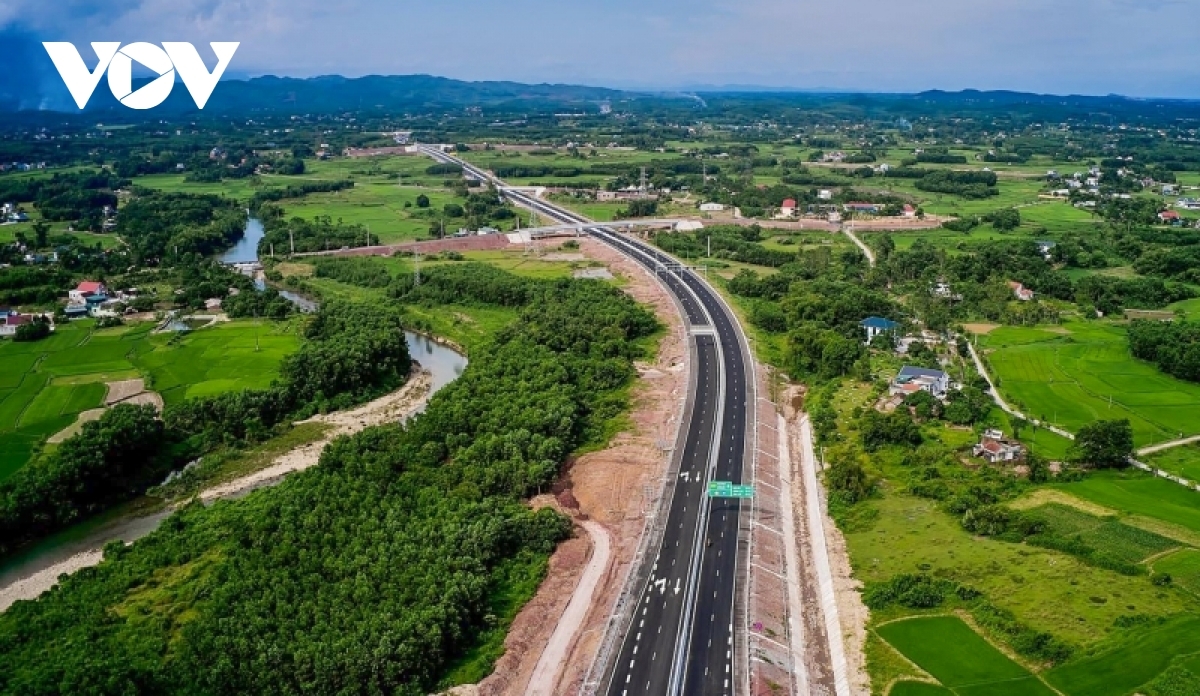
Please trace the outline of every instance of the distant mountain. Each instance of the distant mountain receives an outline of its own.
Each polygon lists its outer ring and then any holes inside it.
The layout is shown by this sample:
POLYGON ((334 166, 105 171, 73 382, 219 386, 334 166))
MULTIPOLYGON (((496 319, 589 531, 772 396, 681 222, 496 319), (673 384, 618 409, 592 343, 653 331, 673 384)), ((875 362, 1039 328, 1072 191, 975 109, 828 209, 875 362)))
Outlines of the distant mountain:
MULTIPOLYGON (((538 110, 559 107, 575 107, 637 97, 635 93, 594 87, 548 84, 531 85, 512 82, 470 82, 426 75, 348 77, 332 76, 297 78, 266 76, 243 80, 222 80, 212 95, 203 113, 270 111, 329 113, 344 110, 378 109, 396 112, 475 106, 501 106, 538 110)), ((53 110, 74 111, 72 101, 63 99, 62 95, 52 94, 19 102, 0 100, 0 111, 28 110, 29 104, 54 105, 53 110)), ((165 113, 183 113, 197 110, 183 83, 177 82, 169 98, 155 110, 165 113)), ((106 81, 101 81, 88 104, 86 112, 125 111, 108 89, 106 81)))

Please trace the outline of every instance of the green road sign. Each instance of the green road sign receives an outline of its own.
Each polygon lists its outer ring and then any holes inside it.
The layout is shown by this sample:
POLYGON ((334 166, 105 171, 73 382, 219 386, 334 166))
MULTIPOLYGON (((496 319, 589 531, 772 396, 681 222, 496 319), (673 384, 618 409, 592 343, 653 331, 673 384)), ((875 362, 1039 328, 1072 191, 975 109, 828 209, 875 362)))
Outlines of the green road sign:
POLYGON ((753 486, 744 484, 735 484, 729 481, 710 481, 708 485, 708 489, 707 493, 709 497, 736 498, 752 498, 754 494, 753 486))

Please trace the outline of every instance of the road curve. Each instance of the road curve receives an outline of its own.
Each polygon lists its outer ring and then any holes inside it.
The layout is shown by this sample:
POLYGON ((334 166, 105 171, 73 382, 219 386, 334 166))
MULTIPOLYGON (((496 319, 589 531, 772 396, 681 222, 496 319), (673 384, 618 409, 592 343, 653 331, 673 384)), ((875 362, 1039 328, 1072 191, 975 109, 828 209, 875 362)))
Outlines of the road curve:
MULTIPOLYGON (((651 546, 633 577, 640 579, 636 605, 626 625, 615 627, 622 631, 620 647, 604 674, 599 689, 612 696, 733 696, 746 676, 736 672, 737 631, 745 622, 734 600, 743 581, 739 576, 739 533, 743 512, 741 500, 708 498, 707 485, 711 479, 743 484, 753 383, 748 344, 730 310, 705 280, 660 250, 601 225, 585 228, 586 233, 617 249, 657 275, 678 301, 692 337, 696 368, 692 410, 677 447, 678 473, 657 546, 651 546)), ((566 223, 590 223, 588 219, 520 191, 500 188, 505 197, 550 219, 566 223)), ((484 171, 428 146, 423 152, 439 161, 461 165, 471 175, 503 187, 504 183, 484 171)))

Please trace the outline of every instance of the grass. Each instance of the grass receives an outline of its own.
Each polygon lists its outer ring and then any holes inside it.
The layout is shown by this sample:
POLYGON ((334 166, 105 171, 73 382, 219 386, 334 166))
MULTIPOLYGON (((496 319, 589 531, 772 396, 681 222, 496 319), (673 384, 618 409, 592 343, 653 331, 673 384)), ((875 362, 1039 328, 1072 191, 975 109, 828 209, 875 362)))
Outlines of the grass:
POLYGON ((1200 598, 1200 551, 1193 549, 1181 549, 1154 561, 1152 566, 1155 573, 1165 573, 1170 575, 1174 584, 1200 598))
POLYGON ((896 683, 888 693, 888 696, 952 696, 954 692, 940 685, 921 682, 904 680, 896 683))
MULTIPOLYGON (((1194 601, 1187 595, 1154 587, 1145 577, 1124 576, 1086 565, 1070 555, 1038 547, 973 536, 962 529, 956 517, 945 513, 933 502, 895 491, 895 484, 885 483, 885 497, 868 502, 875 520, 844 532, 856 578, 864 582, 884 581, 900 573, 928 573, 936 577, 947 577, 983 592, 991 603, 1014 613, 1022 622, 1039 631, 1046 631, 1071 644, 1083 647, 1095 644, 1115 632, 1114 621, 1121 616, 1135 614, 1169 617, 1195 608, 1194 601), (1091 600, 1101 596, 1102 604, 1091 600)), ((902 471, 894 471, 888 475, 901 480, 902 471)))
POLYGON ((288 323, 256 322, 252 320, 220 323, 205 329, 188 333, 173 343, 159 336, 152 336, 147 351, 140 353, 135 363, 151 376, 148 387, 160 392, 168 405, 192 398, 214 395, 233 390, 266 388, 278 376, 278 367, 283 358, 298 348, 297 324, 288 323))
POLYGON ((142 377, 148 389, 159 391, 168 405, 184 399, 238 389, 267 387, 277 374, 282 357, 298 348, 297 324, 244 321, 226 322, 179 337, 172 334, 151 334, 151 323, 96 331, 91 320, 60 324, 50 338, 30 343, 0 342, 0 363, 6 367, 0 380, 0 435, 6 444, 0 450, 0 481, 33 459, 47 437, 69 426, 80 412, 104 405, 105 382, 142 377))
POLYGON ((1049 695, 1053 693, 1024 667, 1010 659, 985 640, 956 616, 926 616, 891 622, 877 627, 876 632, 906 657, 934 677, 953 693, 972 694, 1049 695))
POLYGON ((1200 492, 1188 489, 1176 483, 1138 471, 1126 471, 1120 472, 1106 471, 1091 474, 1082 481, 1055 485, 1054 487, 1072 495, 1127 514, 1142 516, 1159 520, 1200 534, 1200 492))
POLYGON ((1200 652, 1200 617, 1188 616, 1140 632, 1135 636, 1129 636, 1110 649, 1091 656, 1069 662, 1045 673, 1048 682, 1070 696, 1125 696, 1152 679, 1168 667, 1173 657, 1200 652))
POLYGON ((1151 455, 1139 457, 1140 460, 1147 464, 1193 481, 1200 481, 1200 443, 1193 443, 1160 451, 1151 455))
POLYGON ((1042 533, 1048 536, 1062 538, 1075 537, 1105 556, 1133 564, 1141 563, 1148 558, 1162 553, 1178 546, 1177 542, 1150 531, 1124 524, 1113 517, 1099 517, 1062 503, 1050 503, 1026 510, 1029 516, 1044 523, 1046 529, 1042 533))
POLYGON ((1130 355, 1124 328, 1110 324, 1074 321, 1057 328, 1001 327, 979 338, 992 372, 999 381, 998 387, 1016 406, 1031 416, 1073 430, 1097 419, 1129 418, 1133 426, 1135 441, 1140 446, 1200 432, 1200 419, 1194 417, 1200 408, 1200 386, 1165 375, 1149 364, 1135 359, 1130 355))

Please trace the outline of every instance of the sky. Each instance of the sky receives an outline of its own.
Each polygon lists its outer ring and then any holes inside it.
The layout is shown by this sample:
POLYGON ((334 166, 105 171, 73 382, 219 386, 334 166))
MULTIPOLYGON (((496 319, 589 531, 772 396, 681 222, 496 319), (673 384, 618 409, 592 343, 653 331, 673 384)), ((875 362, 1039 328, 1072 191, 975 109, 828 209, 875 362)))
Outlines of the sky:
POLYGON ((206 41, 241 41, 226 78, 270 74, 292 76, 426 73, 460 79, 569 83, 630 89, 687 90, 732 86, 829 91, 914 92, 929 89, 1001 89, 1060 94, 1119 94, 1142 97, 1200 98, 1200 46, 1193 29, 1200 20, 1200 0, 841 0, 606 0, 587 2, 552 0, 0 0, 0 96, 57 78, 40 41, 73 41, 90 63, 90 41, 192 41, 213 65, 206 41))

